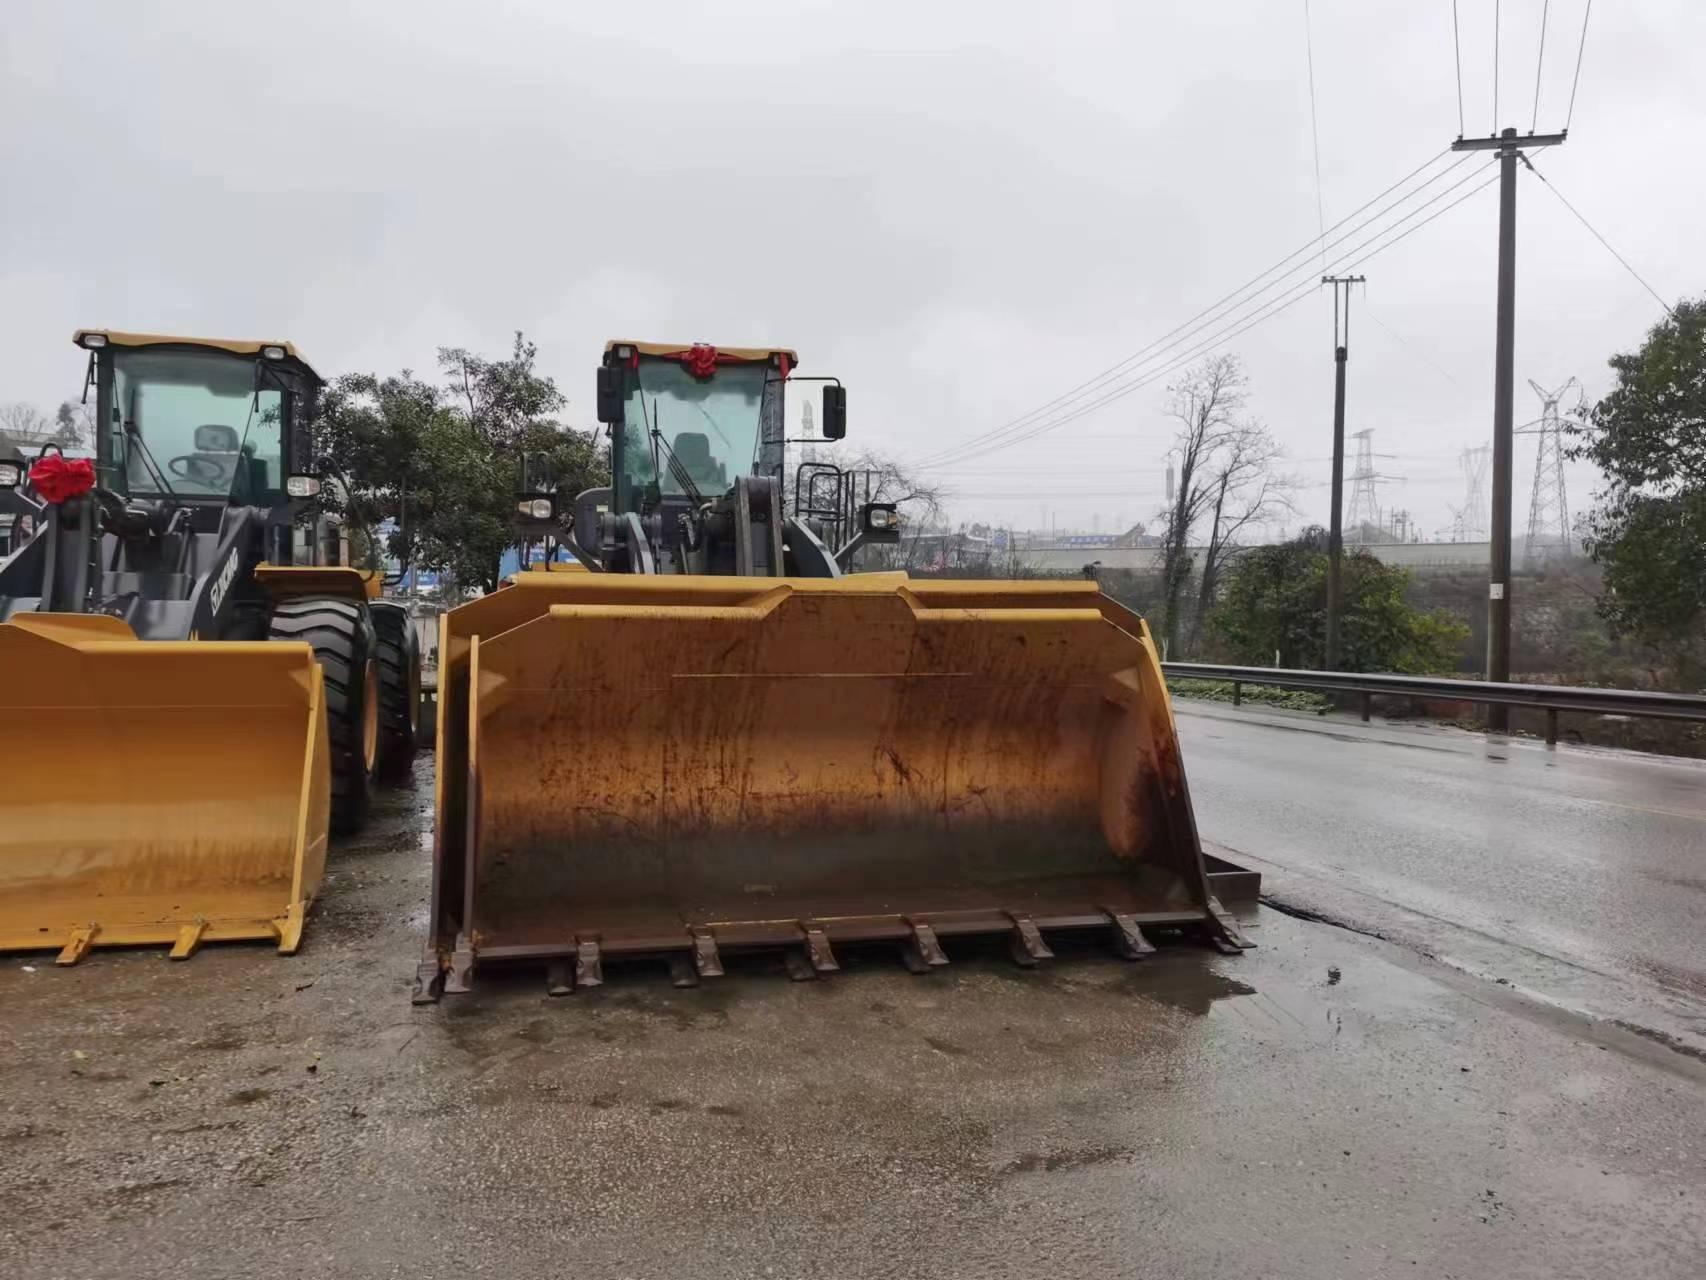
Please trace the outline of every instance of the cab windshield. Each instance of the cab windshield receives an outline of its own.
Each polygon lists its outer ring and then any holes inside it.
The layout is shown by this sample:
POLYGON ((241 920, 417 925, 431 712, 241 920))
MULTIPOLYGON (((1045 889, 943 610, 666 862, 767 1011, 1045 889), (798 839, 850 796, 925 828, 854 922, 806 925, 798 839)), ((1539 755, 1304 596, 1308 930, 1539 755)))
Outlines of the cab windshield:
POLYGON ((640 505, 635 499, 651 493, 664 496, 688 494, 688 485, 702 497, 723 495, 738 477, 750 473, 758 454, 762 405, 769 369, 765 364, 720 364, 711 378, 697 379, 677 360, 641 358, 637 369, 628 370, 622 471, 629 506, 640 505))
POLYGON ((255 387, 255 365, 247 359, 218 352, 113 349, 112 400, 107 412, 108 461, 131 494, 156 495, 169 491, 179 496, 235 498, 258 503, 281 487, 282 443, 282 394, 276 386, 255 387), (127 423, 140 435, 148 456, 127 437, 127 423), (163 473, 164 487, 154 468, 163 473))

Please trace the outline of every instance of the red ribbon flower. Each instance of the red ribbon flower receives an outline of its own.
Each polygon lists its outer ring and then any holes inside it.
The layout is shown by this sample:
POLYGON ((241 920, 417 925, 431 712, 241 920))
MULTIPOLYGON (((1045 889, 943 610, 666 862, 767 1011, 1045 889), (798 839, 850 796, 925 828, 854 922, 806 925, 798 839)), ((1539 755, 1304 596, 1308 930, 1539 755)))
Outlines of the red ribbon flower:
POLYGON ((703 380, 713 376, 717 368, 718 356, 715 347, 705 344, 695 344, 681 356, 681 363, 694 378, 703 380))
POLYGON ((59 453, 44 455, 33 464, 29 476, 32 485, 45 501, 56 505, 89 492, 95 486, 95 472, 90 459, 67 459, 59 453))

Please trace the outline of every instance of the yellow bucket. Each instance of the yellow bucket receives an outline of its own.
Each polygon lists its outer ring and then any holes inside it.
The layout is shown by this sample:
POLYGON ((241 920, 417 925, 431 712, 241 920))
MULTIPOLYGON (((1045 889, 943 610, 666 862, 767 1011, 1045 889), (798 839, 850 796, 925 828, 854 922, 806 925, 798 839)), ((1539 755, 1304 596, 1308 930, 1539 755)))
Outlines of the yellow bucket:
POLYGON ((21 615, 0 628, 0 950, 60 948, 60 963, 73 963, 94 946, 169 944, 180 959, 207 941, 271 938, 286 954, 298 948, 306 910, 324 877, 329 811, 329 757, 321 671, 307 645, 267 642, 141 642, 123 622, 100 615, 21 615))
POLYGON ((448 973, 448 991, 463 988, 477 960, 573 957, 589 982, 603 954, 678 953, 714 974, 721 948, 798 944, 817 969, 833 965, 833 943, 896 938, 922 963, 943 963, 942 936, 1008 932, 1023 959, 1047 955, 1046 930, 1108 928, 1128 955, 1147 950, 1143 926, 1189 927, 1228 947, 1243 943, 1209 892, 1161 670, 1144 622, 1085 583, 909 581, 902 573, 802 579, 520 574, 514 585, 446 615, 442 624, 438 819, 431 954, 448 973))

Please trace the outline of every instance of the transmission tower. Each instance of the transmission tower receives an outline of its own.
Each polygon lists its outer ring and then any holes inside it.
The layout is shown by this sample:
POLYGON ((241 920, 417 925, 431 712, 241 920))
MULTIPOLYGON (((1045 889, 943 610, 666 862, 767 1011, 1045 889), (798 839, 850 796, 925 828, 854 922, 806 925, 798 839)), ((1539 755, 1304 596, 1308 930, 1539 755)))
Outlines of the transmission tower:
POLYGON ((1516 434, 1535 434, 1539 438, 1524 558, 1526 567, 1533 568, 1551 558, 1569 558, 1571 547, 1564 468, 1563 423, 1559 413, 1559 402, 1572 387, 1580 394, 1579 382, 1573 377, 1551 392, 1530 379, 1530 385, 1542 400, 1543 410, 1541 420, 1516 434))
POLYGON ((1486 484, 1491 455, 1491 446, 1464 448, 1459 461, 1466 483, 1465 505, 1453 509, 1454 517, 1451 541, 1456 542, 1486 541, 1489 537, 1489 523, 1486 499, 1486 484))
POLYGON ((1368 540, 1366 528, 1380 529, 1382 523, 1377 498, 1376 485, 1383 477, 1375 472, 1372 444, 1372 429, 1365 429, 1351 434, 1357 442, 1356 464, 1352 476, 1352 490, 1345 523, 1350 540, 1360 543, 1368 540))

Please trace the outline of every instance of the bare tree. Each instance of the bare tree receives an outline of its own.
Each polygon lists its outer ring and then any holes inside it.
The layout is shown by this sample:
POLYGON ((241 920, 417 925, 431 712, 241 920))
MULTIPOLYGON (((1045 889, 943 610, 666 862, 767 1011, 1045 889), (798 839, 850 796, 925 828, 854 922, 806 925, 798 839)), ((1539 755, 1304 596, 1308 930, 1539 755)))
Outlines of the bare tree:
POLYGON ((1247 378, 1237 357, 1229 354, 1207 357, 1167 388, 1166 412, 1181 425, 1168 456, 1177 478, 1170 506, 1162 513, 1166 522, 1162 540, 1162 638, 1165 653, 1177 649, 1181 598, 1193 566, 1189 548, 1190 536, 1202 517, 1213 507, 1218 493, 1213 480, 1213 460, 1243 428, 1238 416, 1247 402, 1247 378))
POLYGON ((927 482, 893 457, 866 450, 849 458, 835 458, 836 463, 851 476, 857 476, 857 494, 860 501, 895 503, 901 515, 901 541, 894 545, 866 548, 863 563, 868 568, 923 568, 932 566, 940 559, 948 532, 943 526, 945 492, 939 484, 927 482))
POLYGON ((1296 481, 1275 471, 1284 453, 1265 426, 1252 421, 1237 425, 1227 433, 1201 470, 1205 477, 1204 486, 1211 496, 1205 549, 1198 579, 1198 600, 1191 630, 1191 643, 1194 650, 1205 618, 1215 600, 1220 572, 1230 554, 1239 546, 1239 534, 1252 524, 1259 524, 1283 510, 1290 510, 1296 481))
POLYGON ((6 437, 19 444, 46 444, 52 436, 54 422, 33 406, 24 402, 0 403, 0 437, 6 437))

